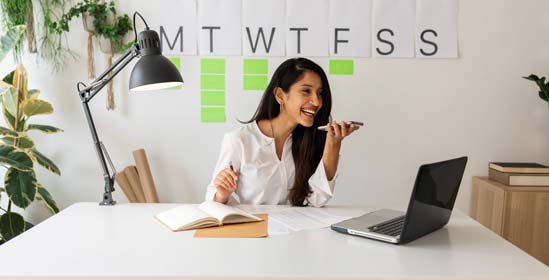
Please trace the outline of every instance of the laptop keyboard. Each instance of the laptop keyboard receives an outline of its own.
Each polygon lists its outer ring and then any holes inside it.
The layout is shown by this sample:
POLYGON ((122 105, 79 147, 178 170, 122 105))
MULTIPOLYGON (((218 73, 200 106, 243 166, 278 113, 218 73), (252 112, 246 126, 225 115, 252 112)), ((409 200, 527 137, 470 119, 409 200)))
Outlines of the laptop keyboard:
POLYGON ((402 216, 379 224, 367 228, 373 232, 382 234, 396 237, 400 235, 402 231, 404 223, 405 217, 406 216, 402 216))

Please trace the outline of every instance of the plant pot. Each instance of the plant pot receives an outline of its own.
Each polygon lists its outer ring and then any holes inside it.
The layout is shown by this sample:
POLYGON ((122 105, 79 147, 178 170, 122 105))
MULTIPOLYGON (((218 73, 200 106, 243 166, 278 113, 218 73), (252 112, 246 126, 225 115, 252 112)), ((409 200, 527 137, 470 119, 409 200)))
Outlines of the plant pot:
POLYGON ((93 23, 95 17, 91 15, 86 11, 87 12, 82 13, 82 19, 84 28, 87 32, 94 33, 95 31, 95 29, 93 23))
POLYGON ((98 40, 99 42, 100 49, 103 53, 108 54, 112 54, 116 53, 116 51, 113 47, 112 43, 109 39, 102 36, 100 36, 98 40))

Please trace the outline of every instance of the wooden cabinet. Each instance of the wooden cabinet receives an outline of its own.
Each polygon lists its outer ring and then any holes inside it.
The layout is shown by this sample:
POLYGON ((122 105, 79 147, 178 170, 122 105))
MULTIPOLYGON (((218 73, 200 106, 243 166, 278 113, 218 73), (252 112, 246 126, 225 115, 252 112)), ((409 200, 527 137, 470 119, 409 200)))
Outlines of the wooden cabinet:
POLYGON ((509 186, 481 177, 473 177, 472 188, 472 192, 471 217, 547 265, 549 265, 549 187, 519 187, 509 186))

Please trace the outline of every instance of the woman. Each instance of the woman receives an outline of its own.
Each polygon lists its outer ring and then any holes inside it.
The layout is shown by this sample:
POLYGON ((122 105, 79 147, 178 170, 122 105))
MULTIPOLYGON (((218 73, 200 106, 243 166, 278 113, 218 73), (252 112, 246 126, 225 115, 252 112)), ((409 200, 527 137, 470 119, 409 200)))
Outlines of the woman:
POLYGON ((312 206, 321 207, 333 196, 333 192, 341 144, 343 139, 359 128, 356 125, 329 123, 332 99, 330 89, 326 75, 322 68, 310 60, 303 58, 295 58, 284 61, 275 72, 267 88, 253 117, 244 127, 228 133, 224 137, 219 158, 214 172, 214 176, 206 191, 206 200, 213 200, 221 203, 262 204, 285 204, 290 203, 294 206, 312 206), (321 131, 316 128, 329 124, 327 132, 321 131))

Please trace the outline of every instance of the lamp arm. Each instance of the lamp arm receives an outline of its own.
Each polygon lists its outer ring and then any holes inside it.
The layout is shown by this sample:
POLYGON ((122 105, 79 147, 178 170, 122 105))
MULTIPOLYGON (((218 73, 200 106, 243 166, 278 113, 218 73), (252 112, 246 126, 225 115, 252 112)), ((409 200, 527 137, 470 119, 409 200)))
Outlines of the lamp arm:
POLYGON ((116 171, 108 153, 104 145, 99 139, 91 113, 88 103, 98 92, 122 70, 130 61, 139 56, 139 48, 137 42, 123 55, 113 63, 114 64, 104 72, 89 85, 82 89, 78 88, 82 83, 78 83, 77 89, 81 99, 83 107, 92 136, 94 144, 103 172, 103 177, 105 182, 103 199, 100 203, 100 205, 112 205, 116 204, 112 197, 112 193, 114 190, 114 180, 115 182, 116 171), (112 172, 110 172, 106 159, 108 159, 112 172))
POLYGON ((79 94, 82 100, 87 103, 123 69, 130 62, 135 58, 139 56, 139 45, 136 43, 119 58, 87 87, 79 90, 79 94))

